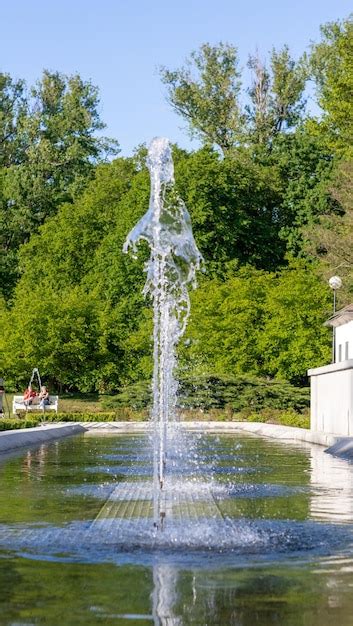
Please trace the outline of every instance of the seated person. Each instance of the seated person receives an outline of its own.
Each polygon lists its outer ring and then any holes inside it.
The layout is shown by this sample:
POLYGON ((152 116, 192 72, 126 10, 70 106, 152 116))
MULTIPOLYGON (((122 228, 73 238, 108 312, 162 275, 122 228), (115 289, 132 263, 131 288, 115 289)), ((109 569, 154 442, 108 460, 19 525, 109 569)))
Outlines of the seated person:
POLYGON ((46 387, 44 386, 42 386, 40 392, 38 396, 39 400, 39 405, 42 410, 45 406, 50 404, 49 399, 49 392, 48 392, 46 387))
POLYGON ((31 405, 37 396, 37 395, 36 391, 32 389, 31 385, 29 385, 27 389, 25 391, 23 395, 24 399, 24 404, 27 406, 31 405))

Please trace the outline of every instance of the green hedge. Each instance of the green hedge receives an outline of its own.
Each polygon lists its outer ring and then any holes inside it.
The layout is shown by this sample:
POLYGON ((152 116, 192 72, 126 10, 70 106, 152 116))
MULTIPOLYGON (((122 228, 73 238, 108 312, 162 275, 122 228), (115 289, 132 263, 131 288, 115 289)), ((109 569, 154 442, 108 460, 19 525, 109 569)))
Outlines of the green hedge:
POLYGON ((36 427, 40 422, 40 417, 34 416, 32 418, 26 419, 11 418, 7 419, 0 419, 0 431, 3 431, 19 429, 36 427))
POLYGON ((135 411, 139 411, 147 408, 152 402, 152 396, 151 381, 142 381, 137 383, 121 388, 117 394, 108 398, 104 398, 102 401, 103 408, 116 410, 130 408, 135 411))
MULTIPOLYGON (((270 380, 252 377, 219 377, 208 375, 203 376, 181 378, 179 386, 179 405, 186 409, 202 409, 206 411, 214 409, 227 409, 228 414, 248 409, 254 412, 268 408, 272 409, 302 411, 309 407, 310 397, 309 387, 298 388, 285 381, 270 380)), ((151 404, 151 382, 141 382, 121 389, 115 396, 102 400, 102 406, 107 409, 117 410, 124 407, 131 407, 135 410, 141 410, 151 404)))
POLYGON ((292 411, 283 411, 267 409, 256 413, 240 414, 234 418, 243 421, 269 423, 282 425, 310 429, 310 417, 308 412, 303 413, 299 413, 292 411))
POLYGON ((193 408, 200 407, 206 410, 214 408, 227 408, 229 412, 238 412, 246 409, 250 409, 255 412, 266 408, 273 409, 302 411, 309 406, 310 398, 309 388, 298 388, 285 381, 269 380, 252 377, 227 377, 204 376, 195 378, 187 378, 180 381, 180 403, 186 408, 193 408))
POLYGON ((17 417, 7 419, 3 418, 0 419, 0 431, 12 430, 26 428, 36 427, 42 423, 75 422, 103 422, 126 421, 142 421, 148 418, 146 413, 139 413, 128 410, 127 411, 111 412, 83 413, 84 412, 68 413, 38 413, 33 412, 29 418, 17 417))
POLYGON ((49 422, 103 422, 126 421, 144 421, 148 417, 146 412, 135 412, 131 410, 125 410, 127 411, 101 412, 89 413, 83 412, 49 413, 42 415, 42 421, 49 422))
MULTIPOLYGON (((299 413, 292 410, 283 411, 274 409, 266 409, 256 412, 245 410, 231 416, 223 411, 216 409, 211 409, 210 412, 204 412, 200 419, 200 412, 189 410, 184 415, 184 419, 198 421, 202 419, 216 421, 228 421, 226 420, 271 423, 304 428, 309 428, 310 421, 308 412, 303 413, 299 413)), ((75 413, 41 414, 33 414, 30 418, 24 419, 18 418, 0 419, 0 431, 12 430, 16 429, 36 427, 43 422, 95 422, 134 421, 142 421, 146 418, 146 414, 129 412, 125 416, 122 412, 118 417, 116 412, 104 413, 75 413)))

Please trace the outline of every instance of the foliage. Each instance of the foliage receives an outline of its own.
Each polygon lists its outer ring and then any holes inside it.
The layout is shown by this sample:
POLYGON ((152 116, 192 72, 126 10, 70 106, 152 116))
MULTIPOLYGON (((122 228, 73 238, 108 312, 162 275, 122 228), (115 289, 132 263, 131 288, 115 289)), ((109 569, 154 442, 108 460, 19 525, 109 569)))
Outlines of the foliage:
POLYGON ((276 424, 293 427, 310 429, 310 418, 308 412, 304 413, 298 412, 291 410, 287 411, 283 411, 283 409, 265 409, 254 413, 243 412, 233 418, 234 419, 243 421, 276 424))
POLYGON ((270 59, 270 71, 258 55, 250 56, 248 66, 252 70, 253 80, 249 92, 251 103, 247 108, 250 127, 250 135, 254 144, 271 146, 273 139, 281 132, 295 127, 301 119, 301 115, 304 109, 305 103, 303 99, 303 93, 307 77, 307 71, 303 59, 296 63, 291 57, 288 46, 284 46, 281 50, 277 51, 273 48, 270 59))
MULTIPOLYGON (((183 413, 197 408, 207 412, 226 408, 230 414, 243 410, 257 411, 267 407, 273 409, 284 409, 289 408, 300 411, 309 406, 309 387, 297 388, 288 383, 274 380, 270 380, 247 376, 217 376, 211 374, 194 376, 180 376, 179 393, 179 405, 183 413)), ((116 395, 102 400, 103 408, 118 410, 122 407, 130 407, 137 411, 151 406, 151 386, 149 382, 141 383, 122 387, 116 395)))
POLYGON ((258 55, 250 57, 248 65, 253 74, 253 82, 249 92, 251 103, 244 108, 240 105, 241 75, 238 66, 237 51, 234 46, 220 43, 214 47, 204 43, 198 51, 193 51, 185 66, 177 70, 171 71, 165 68, 160 69, 162 81, 167 87, 168 100, 173 107, 188 123, 191 134, 199 136, 204 143, 218 146, 224 154, 240 145, 247 145, 250 141, 255 145, 270 147, 273 139, 280 132, 294 127, 298 122, 304 107, 304 102, 302 98, 307 76, 305 63, 301 60, 296 63, 291 57, 287 46, 278 51, 272 49, 269 71, 258 55))
POLYGON ((323 323, 331 313, 331 295, 326 285, 319 277, 315 266, 302 262, 295 262, 289 266, 274 280, 266 294, 266 311, 263 330, 259 339, 258 349, 262 357, 262 364, 259 370, 264 374, 288 380, 294 384, 302 384, 306 379, 306 372, 309 367, 313 367, 329 362, 331 337, 323 323))
POLYGON ((349 298, 353 290, 353 253, 352 249, 353 231, 353 160, 342 161, 337 167, 332 182, 331 194, 340 204, 341 212, 323 215, 318 221, 305 231, 308 249, 311 254, 320 260, 320 265, 323 276, 326 281, 333 273, 339 273, 343 280, 343 288, 338 295, 341 300, 349 298))
POLYGON ((296 388, 289 384, 278 381, 246 376, 230 377, 217 377, 209 375, 192 378, 181 379, 179 396, 182 407, 187 408, 195 408, 199 407, 206 410, 225 407, 233 412, 242 411, 246 409, 256 411, 266 408, 273 409, 282 409, 291 408, 300 411, 309 405, 309 388, 296 388))
POLYGON ((140 410, 150 406, 152 393, 150 381, 139 381, 139 382, 120 388, 117 394, 108 398, 102 400, 102 406, 107 409, 117 409, 130 407, 134 410, 140 410))
POLYGON ((109 166, 101 166, 94 181, 75 205, 65 204, 21 250, 21 266, 24 274, 16 289, 14 306, 5 316, 6 340, 3 359, 10 383, 14 381, 23 385, 28 381, 28 371, 38 364, 43 376, 51 384, 88 391, 94 389, 106 390, 123 380, 124 368, 134 368, 133 349, 129 351, 129 359, 124 359, 125 340, 132 341, 132 331, 136 329, 143 300, 141 294, 143 277, 140 263, 135 262, 122 254, 122 246, 126 234, 136 219, 135 205, 129 214, 126 209, 126 195, 133 194, 132 203, 136 198, 135 189, 131 189, 132 177, 136 175, 132 161, 119 160, 109 166))
POLYGON ((313 46, 310 62, 312 72, 316 80, 319 103, 324 112, 322 124, 324 130, 328 135, 333 146, 343 153, 351 150, 353 134, 353 15, 341 22, 334 22, 324 25, 321 30, 322 34, 322 41, 313 46))
POLYGON ((89 413, 91 412, 73 412, 51 413, 47 412, 42 418, 43 421, 48 422, 104 422, 127 421, 144 421, 148 415, 145 412, 135 411, 127 407, 127 408, 117 410, 109 412, 89 413))
POLYGON ((275 167, 257 164, 246 151, 240 151, 231 157, 220 158, 219 154, 210 148, 204 148, 188 156, 178 159, 176 166, 176 178, 179 191, 190 211, 195 236, 200 250, 206 261, 206 268, 211 274, 224 275, 227 263, 251 264, 264 269, 272 269, 282 263, 285 251, 285 243, 279 242, 279 233, 286 219, 281 210, 281 180, 275 167))
POLYGON ((178 113, 188 121, 191 133, 199 136, 208 143, 217 145, 225 152, 236 144, 242 132, 243 118, 238 100, 240 89, 240 73, 238 69, 237 52, 234 46, 220 43, 217 47, 204 43, 198 51, 194 51, 184 67, 179 70, 172 71, 162 68, 161 75, 163 83, 167 85, 169 101, 178 113))
POLYGON ((18 132, 18 128, 21 124, 23 118, 26 114, 26 103, 24 82, 21 80, 13 80, 9 74, 0 73, 0 168, 8 167, 17 164, 23 155, 23 151, 24 147, 22 138, 18 132))
POLYGON ((65 202, 72 202, 82 190, 93 174, 96 163, 117 151, 117 143, 96 136, 96 132, 104 127, 98 112, 98 91, 92 84, 84 81, 77 75, 68 77, 55 72, 44 71, 42 79, 31 91, 31 97, 25 98, 22 82, 15 83, 5 76, 0 74, 0 135, 6 133, 4 139, 4 171, 0 173, 2 181, 2 201, 0 205, 0 224, 1 274, 7 276, 5 282, 0 275, 0 282, 7 296, 11 294, 17 271, 17 252, 19 245, 27 241, 32 233, 65 202), (8 277, 9 270, 12 275, 12 282, 8 277))
POLYGON ((41 421, 41 416, 31 416, 31 418, 22 419, 16 418, 11 418, 7 419, 3 418, 0 419, 0 431, 14 430, 26 428, 30 428, 38 426, 41 421))
POLYGON ((330 354, 330 336, 323 324, 330 311, 330 292, 315 271, 315 266, 296 261, 276 275, 244 267, 224 281, 206 281, 193 295, 192 314, 187 333, 188 346, 183 348, 184 366, 197 373, 208 372, 223 376, 231 372, 238 375, 247 374, 282 378, 296 384, 304 384, 307 369, 326 362, 330 354))
MULTIPOLYGON (((161 70, 170 102, 202 142, 202 148, 189 153, 174 146, 176 188, 190 211, 195 238, 205 260, 205 274, 199 279, 200 287, 192 296, 192 315, 184 342, 180 346, 181 389, 186 406, 227 407, 232 411, 246 403, 256 408, 295 405, 290 384, 306 385, 306 370, 329 361, 331 333, 322 325, 332 309, 326 282, 328 273, 340 271, 347 287, 341 291, 343 304, 353 289, 351 249, 352 237, 351 133, 352 19, 323 27, 322 41, 313 47, 310 58, 293 59, 288 48, 272 52, 268 65, 256 55, 248 62, 254 77, 246 105, 235 46, 203 44, 179 71, 161 70), (316 81, 323 114, 318 118, 305 116, 303 95, 308 69, 316 81), (191 381, 201 381, 197 391, 191 381)), ((140 146, 132 159, 120 158, 105 163, 106 152, 116 153, 116 144, 96 136, 102 128, 96 88, 78 76, 68 77, 47 70, 29 95, 22 81, 15 81, 6 74, 0 74, 0 278, 2 294, 0 298, 0 358, 9 386, 25 386, 31 369, 36 366, 52 389, 117 394, 104 402, 107 409, 122 410, 131 405, 141 408, 148 403, 152 370, 152 317, 150 303, 143 300, 144 264, 149 251, 142 245, 135 260, 121 253, 126 235, 148 208, 150 188, 145 146, 140 146)))
POLYGON ((303 237, 303 228, 313 225, 319 216, 337 212, 339 207, 337 199, 333 197, 331 192, 333 172, 335 163, 332 151, 329 147, 326 136, 314 130, 312 124, 304 123, 297 128, 296 133, 280 134, 273 143, 271 158, 276 165, 282 186, 281 211, 281 223, 280 238, 285 243, 287 251, 294 255, 302 255, 305 248, 305 234, 303 237))

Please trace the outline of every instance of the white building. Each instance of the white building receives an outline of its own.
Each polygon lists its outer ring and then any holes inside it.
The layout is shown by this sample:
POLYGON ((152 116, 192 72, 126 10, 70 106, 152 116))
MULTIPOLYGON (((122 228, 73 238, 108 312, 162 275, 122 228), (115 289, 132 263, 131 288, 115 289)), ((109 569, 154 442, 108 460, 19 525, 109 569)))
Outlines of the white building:
POLYGON ((343 436, 353 436, 353 304, 345 307, 333 315, 325 324, 333 328, 334 362, 329 365, 308 370, 308 375, 311 381, 311 430, 335 434, 343 436))

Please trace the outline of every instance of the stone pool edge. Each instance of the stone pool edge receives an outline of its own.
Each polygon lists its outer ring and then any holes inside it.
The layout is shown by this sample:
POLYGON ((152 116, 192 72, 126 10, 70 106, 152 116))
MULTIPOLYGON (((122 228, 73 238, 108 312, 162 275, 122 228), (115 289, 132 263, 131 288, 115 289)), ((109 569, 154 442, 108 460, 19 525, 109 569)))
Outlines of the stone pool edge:
MULTIPOLYGON (((235 432, 241 430, 255 434, 279 439, 290 440, 304 441, 324 446, 331 446, 338 442, 343 437, 333 434, 328 434, 319 432, 315 432, 308 429, 256 422, 244 422, 198 421, 182 421, 181 425, 183 429, 195 432, 209 431, 221 433, 230 432, 235 432)), ((87 434, 102 433, 115 433, 147 432, 152 429, 152 425, 148 422, 80 422, 81 425, 85 427, 87 434)))
POLYGON ((32 446, 49 441, 86 432, 86 428, 81 423, 64 423, 66 424, 44 425, 32 428, 4 431, 0 433, 0 454, 20 448, 32 446))
MULTIPOLYGON (((319 445, 328 448, 324 451, 345 459, 353 458, 353 437, 344 437, 331 433, 317 432, 302 428, 256 422, 230 422, 208 421, 191 421, 189 422, 181 422, 182 427, 186 430, 193 432, 205 432, 226 433, 244 431, 260 436, 273 438, 284 441, 296 441, 319 445)), ((144 422, 133 422, 83 423, 86 429, 86 434, 103 433, 107 434, 116 433, 141 433, 148 432, 151 428, 151 424, 144 422)))
MULTIPOLYGON (((273 438, 285 441, 301 441, 326 447, 328 453, 347 459, 353 458, 353 437, 344 437, 331 433, 315 432, 308 429, 256 422, 189 421, 191 422, 181 422, 182 427, 186 430, 193 432, 204 432, 227 433, 243 431, 260 436, 273 438)), ((39 444, 51 440, 83 433, 87 435, 100 434, 119 434, 146 433, 152 429, 152 425, 147 422, 124 422, 78 422, 50 424, 32 428, 0 432, 0 453, 16 449, 39 444)))

